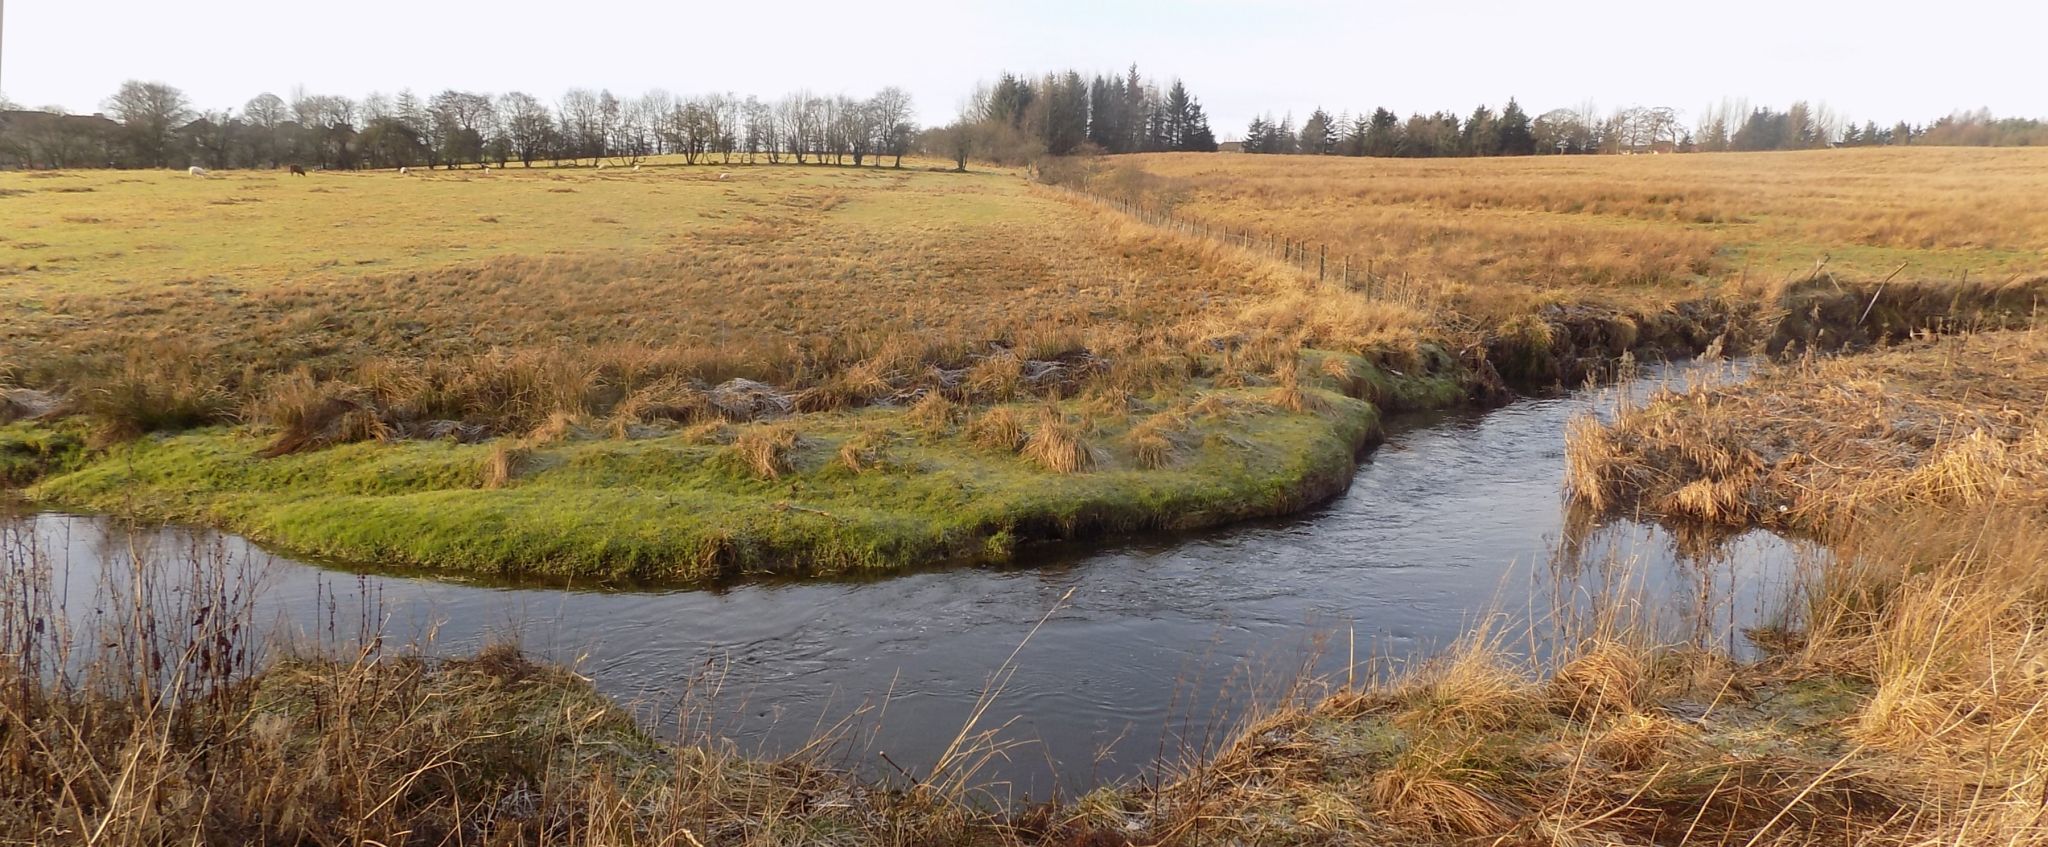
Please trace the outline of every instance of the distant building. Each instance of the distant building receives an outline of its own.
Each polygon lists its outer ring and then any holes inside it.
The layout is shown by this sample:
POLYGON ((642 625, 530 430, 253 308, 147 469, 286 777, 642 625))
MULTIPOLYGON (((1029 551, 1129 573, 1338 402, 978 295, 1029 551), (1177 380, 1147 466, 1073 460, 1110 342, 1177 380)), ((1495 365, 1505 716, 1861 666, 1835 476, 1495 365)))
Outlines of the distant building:
POLYGON ((1227 141, 1218 144, 1218 152, 1225 153, 1243 153, 1243 141, 1227 141))

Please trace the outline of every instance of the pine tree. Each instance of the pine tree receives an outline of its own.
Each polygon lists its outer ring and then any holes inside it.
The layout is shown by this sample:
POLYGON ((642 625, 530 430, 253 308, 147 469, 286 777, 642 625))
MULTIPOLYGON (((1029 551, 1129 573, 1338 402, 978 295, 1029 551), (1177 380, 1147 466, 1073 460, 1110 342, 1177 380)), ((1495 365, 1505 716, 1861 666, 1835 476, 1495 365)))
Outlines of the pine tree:
POLYGON ((1299 142, 1290 114, 1282 119, 1280 124, 1271 133, 1271 152, 1279 154, 1293 154, 1299 152, 1299 142))
POLYGON ((1397 155, 1400 151, 1402 139, 1399 120, 1395 114, 1384 108, 1376 108, 1370 120, 1370 124, 1364 138, 1364 155, 1380 157, 1389 157, 1397 155))
POLYGON ((1493 155, 1499 148, 1499 133, 1498 120, 1487 105, 1479 105, 1465 122, 1461 142, 1461 154, 1471 156, 1493 155))
POLYGON ((1299 152, 1308 155, 1325 155, 1333 151, 1333 121, 1325 111, 1318 107, 1305 122, 1299 136, 1299 152))
POLYGON ((1350 121, 1340 147, 1341 155, 1356 157, 1366 155, 1368 148, 1368 136, 1371 124, 1369 116, 1361 115, 1350 121))
POLYGON ((1498 142, 1496 152, 1500 155, 1530 155, 1535 153, 1535 140, 1530 119, 1513 97, 1501 113, 1498 123, 1498 142))

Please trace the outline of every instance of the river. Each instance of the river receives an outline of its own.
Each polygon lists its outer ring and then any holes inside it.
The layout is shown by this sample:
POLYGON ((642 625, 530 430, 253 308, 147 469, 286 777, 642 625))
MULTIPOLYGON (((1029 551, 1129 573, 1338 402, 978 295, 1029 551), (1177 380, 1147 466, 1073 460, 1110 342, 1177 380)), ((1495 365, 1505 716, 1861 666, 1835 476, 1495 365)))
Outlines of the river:
MULTIPOLYGON (((227 558, 259 570, 258 621, 300 641, 348 641, 368 619, 388 640, 445 653, 467 651, 490 639, 516 638, 526 649, 572 665, 661 729, 690 714, 689 729, 729 737, 745 751, 776 756, 799 748, 826 728, 840 727, 832 755, 877 777, 926 776, 982 702, 978 723, 1009 746, 972 775, 1004 799, 1077 791, 1215 746, 1247 709, 1308 678, 1339 682, 1441 649, 1486 620, 1501 621, 1512 649, 1542 653, 1542 621, 1603 591, 1636 590, 1667 636, 1742 650, 1741 628, 1770 620, 1792 574, 1814 551, 1806 544, 1755 531, 1689 555, 1658 526, 1625 520, 1569 531, 1562 499, 1565 425, 1571 418, 1690 371, 1655 368, 1629 386, 1518 401, 1495 410, 1401 417, 1343 496, 1302 515, 1185 536, 1054 547, 1010 568, 939 570, 855 581, 751 584, 723 590, 621 591, 571 586, 486 584, 298 563, 227 536, 181 528, 132 529, 99 517, 42 512, 21 518, 7 532, 66 566, 73 586, 88 585, 97 569, 138 555, 160 561, 227 558)), ((73 587, 72 615, 90 614, 84 588, 73 587)))

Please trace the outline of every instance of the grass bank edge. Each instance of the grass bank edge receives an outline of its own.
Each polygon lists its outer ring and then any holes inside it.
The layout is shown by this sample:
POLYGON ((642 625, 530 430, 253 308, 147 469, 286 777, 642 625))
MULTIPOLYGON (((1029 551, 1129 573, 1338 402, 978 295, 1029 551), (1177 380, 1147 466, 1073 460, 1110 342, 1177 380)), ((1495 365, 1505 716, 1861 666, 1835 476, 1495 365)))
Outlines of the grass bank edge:
MULTIPOLYGON (((879 572, 939 563, 1000 564, 1031 542, 1157 531, 1183 531, 1299 512, 1340 493, 1350 482, 1358 455, 1382 437, 1382 408, 1441 408, 1465 402, 1468 383, 1461 373, 1395 374, 1345 355, 1354 378, 1313 377, 1288 399, 1282 387, 1207 388, 1105 415, 1086 411, 1087 400, 996 406, 1026 421, 1051 409, 1086 433, 1077 447, 1092 467, 1067 474, 1048 470, 1026 456, 1030 432, 1007 449, 975 441, 972 410, 937 428, 907 420, 915 410, 883 408, 798 416, 789 420, 623 439, 567 434, 551 443, 364 442, 274 458, 259 458, 266 438, 250 428, 212 428, 144 438, 84 454, 80 433, 58 439, 51 426, 18 423, 0 430, 0 455, 46 475, 23 491, 40 504, 148 520, 201 524, 232 531, 288 553, 321 559, 469 573, 691 584, 764 576, 824 576, 879 572), (793 436, 769 474, 749 465, 741 442, 779 428, 793 436), (1140 458, 1133 434, 1161 417, 1165 457, 1140 458)), ((1343 354, 1313 353, 1314 362, 1343 354)))

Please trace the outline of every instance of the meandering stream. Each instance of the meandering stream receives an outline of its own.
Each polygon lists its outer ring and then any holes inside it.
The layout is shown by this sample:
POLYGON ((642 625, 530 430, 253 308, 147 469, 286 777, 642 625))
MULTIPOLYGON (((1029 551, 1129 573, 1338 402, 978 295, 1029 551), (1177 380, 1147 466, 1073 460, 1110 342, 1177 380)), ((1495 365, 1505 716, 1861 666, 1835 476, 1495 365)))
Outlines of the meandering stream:
MULTIPOLYGON (((67 564, 73 585, 89 586, 94 569, 141 554, 165 560, 205 550, 263 563, 258 618, 302 639, 349 638, 364 618, 378 620, 387 639, 458 653, 491 638, 517 637, 527 649, 573 664, 604 690, 663 724, 688 694, 694 713, 749 752, 785 753, 850 717, 838 754, 875 775, 926 774, 972 714, 994 676, 1002 683, 978 725, 1016 744, 976 776, 999 783, 998 792, 1036 797, 1139 773, 1156 762, 1216 743, 1246 706, 1311 670, 1340 681, 1372 657, 1415 658, 1451 642, 1496 609, 1510 634, 1557 605, 1619 585, 1640 588, 1670 636, 1737 646, 1741 627, 1768 620, 1806 545, 1759 532, 1733 538, 1708 555, 1681 555, 1670 533, 1628 520, 1568 534, 1562 498, 1565 423, 1601 403, 1610 390, 1520 401, 1488 412, 1419 416, 1400 419, 1343 496, 1305 515, 1181 537, 1060 548, 1014 568, 932 571, 864 581, 747 585, 723 591, 616 591, 454 582, 400 574, 360 574, 277 558, 233 538, 185 529, 127 529, 102 518, 45 513, 25 517, 8 532, 67 564)), ((1683 373, 1667 368, 1625 387, 1637 392, 1683 373)), ((87 614, 89 589, 73 588, 74 614, 87 614)))

